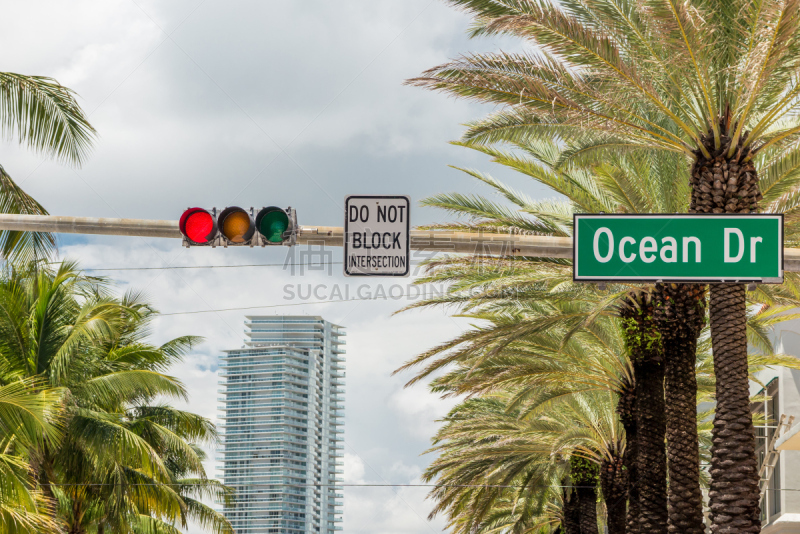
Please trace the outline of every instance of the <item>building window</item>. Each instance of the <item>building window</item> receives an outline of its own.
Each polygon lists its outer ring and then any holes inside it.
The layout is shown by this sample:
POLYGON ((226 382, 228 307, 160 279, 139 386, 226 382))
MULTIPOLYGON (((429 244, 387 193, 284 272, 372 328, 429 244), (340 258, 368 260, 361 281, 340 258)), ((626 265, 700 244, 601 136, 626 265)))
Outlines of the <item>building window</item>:
MULTIPOLYGON (((757 468, 761 469, 764 461, 769 458, 768 448, 777 430, 777 425, 780 418, 779 395, 779 383, 777 377, 767 384, 766 388, 762 389, 756 396, 762 399, 751 404, 751 411, 759 416, 760 421, 757 420, 755 428, 756 442, 756 454, 759 461, 757 468)), ((771 517, 781 512, 781 488, 780 481, 781 477, 779 456, 772 459, 775 465, 771 475, 768 468, 763 475, 770 477, 761 502, 761 518, 763 522, 768 522, 771 517)))

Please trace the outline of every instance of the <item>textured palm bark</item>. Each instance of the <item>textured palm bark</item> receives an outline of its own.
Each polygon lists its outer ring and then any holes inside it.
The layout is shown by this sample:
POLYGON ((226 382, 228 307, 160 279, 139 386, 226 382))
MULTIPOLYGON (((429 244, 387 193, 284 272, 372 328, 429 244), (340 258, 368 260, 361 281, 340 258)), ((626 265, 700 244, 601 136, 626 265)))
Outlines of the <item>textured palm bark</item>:
POLYGON ((639 477, 640 507, 639 525, 641 534, 665 534, 667 530, 667 489, 666 476, 667 472, 665 442, 666 425, 664 391, 663 383, 664 377, 664 368, 662 363, 647 362, 636 365, 637 388, 636 395, 638 442, 637 469, 639 477))
POLYGON ((625 330, 625 340, 633 362, 635 382, 635 407, 637 434, 637 451, 636 466, 639 496, 639 533, 644 534, 667 534, 667 475, 665 440, 666 425, 664 391, 664 364, 660 336, 654 318, 655 310, 651 293, 643 291, 632 291, 620 303, 620 312, 625 330))
POLYGON ((630 429, 626 429, 627 441, 627 445, 625 455, 623 460, 628 474, 628 506, 626 518, 626 534, 639 534, 640 501, 640 497, 638 477, 637 452, 638 446, 636 429, 635 425, 630 429))
POLYGON ((626 435, 626 446, 623 458, 623 466, 627 474, 627 499, 626 534, 639 534, 639 515, 640 505, 639 501, 637 461, 637 442, 638 438, 636 429, 635 406, 635 384, 625 384, 625 386, 620 394, 620 399, 617 406, 617 411, 626 435))
POLYGON ((749 400, 745 303, 745 287, 739 284, 733 285, 714 284, 711 288, 710 307, 712 342, 716 380, 716 411, 712 433, 710 502, 712 529, 713 534, 745 534, 761 532, 759 480, 755 451, 756 445, 749 400))
POLYGON ((616 456, 611 459, 604 459, 600 469, 600 482, 604 501, 606 505, 608 534, 626 534, 626 507, 628 480, 628 474, 623 464, 623 457, 616 456))
MULTIPOLYGON (((757 211, 758 202, 762 197, 758 184, 758 176, 752 161, 744 161, 751 155, 748 150, 737 149, 732 159, 726 159, 727 151, 731 141, 723 134, 721 148, 715 151, 713 139, 705 136, 702 140, 712 157, 708 160, 700 152, 696 152, 697 160, 693 166, 691 179, 692 193, 689 213, 752 213, 757 211)), ((728 127, 723 123, 723 129, 728 127)))
POLYGON ((565 488, 563 500, 563 516, 564 516, 562 525, 564 534, 581 534, 580 523, 580 508, 577 495, 574 491, 570 492, 565 488))
MULTIPOLYGON (((716 410, 712 435, 710 505, 711 531, 715 534, 747 534, 761 532, 757 465, 755 453, 756 444, 749 406, 749 388, 747 362, 746 316, 745 289, 743 285, 711 284, 709 310, 716 379, 716 410)), ((712 157, 706 158, 698 153, 691 176, 692 194, 690 213, 755 213, 761 198, 756 170, 750 159, 751 153, 740 144, 731 159, 726 157, 731 140, 722 135, 721 147, 716 150, 713 140, 707 136, 701 140, 712 157)), ((721 124, 725 132, 729 125, 723 120, 721 124)))
POLYGON ((598 534, 597 519, 597 489, 600 467, 595 461, 581 455, 576 452, 570 458, 570 475, 580 511, 580 534, 598 534))
POLYGON ((702 534, 706 531, 703 519, 703 503, 700 485, 699 448, 696 415, 697 384, 695 371, 697 339, 705 322, 705 286, 694 284, 657 284, 655 296, 657 306, 655 314, 661 336, 665 362, 665 380, 667 457, 669 481, 668 488, 668 531, 672 534, 702 534))
POLYGON ((590 486, 580 486, 576 488, 580 509, 580 534, 598 534, 597 511, 597 496, 596 487, 590 486))

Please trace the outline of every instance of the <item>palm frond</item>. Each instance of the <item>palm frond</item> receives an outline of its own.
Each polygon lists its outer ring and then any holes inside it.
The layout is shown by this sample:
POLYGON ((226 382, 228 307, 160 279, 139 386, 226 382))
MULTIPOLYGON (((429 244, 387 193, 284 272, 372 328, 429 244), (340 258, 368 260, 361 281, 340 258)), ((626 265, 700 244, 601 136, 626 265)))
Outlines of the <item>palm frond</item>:
POLYGON ((79 165, 85 161, 95 135, 95 131, 76 101, 74 92, 50 78, 24 75, 14 73, 0 72, 0 128, 6 139, 16 136, 19 140, 38 152, 50 157, 79 165))

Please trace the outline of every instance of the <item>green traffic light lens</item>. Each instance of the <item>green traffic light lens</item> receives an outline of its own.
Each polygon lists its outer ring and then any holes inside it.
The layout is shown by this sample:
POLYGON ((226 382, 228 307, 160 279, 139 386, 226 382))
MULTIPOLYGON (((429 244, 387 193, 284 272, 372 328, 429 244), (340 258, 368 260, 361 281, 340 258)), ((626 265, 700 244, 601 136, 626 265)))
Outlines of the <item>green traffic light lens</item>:
POLYGON ((275 243, 279 243, 283 241, 283 233, 288 229, 289 223, 289 218, 285 211, 277 209, 264 214, 259 223, 259 232, 270 242, 275 243))

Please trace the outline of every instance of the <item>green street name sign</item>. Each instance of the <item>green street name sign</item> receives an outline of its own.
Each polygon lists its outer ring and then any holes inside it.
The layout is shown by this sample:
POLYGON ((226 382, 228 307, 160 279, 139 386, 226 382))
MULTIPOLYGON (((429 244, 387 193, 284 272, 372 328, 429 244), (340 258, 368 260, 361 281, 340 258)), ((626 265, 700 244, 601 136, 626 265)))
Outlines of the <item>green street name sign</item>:
POLYGON ((677 214, 629 215, 574 215, 574 280, 579 281, 654 281, 783 283, 783 218, 782 214, 711 215, 677 214))

